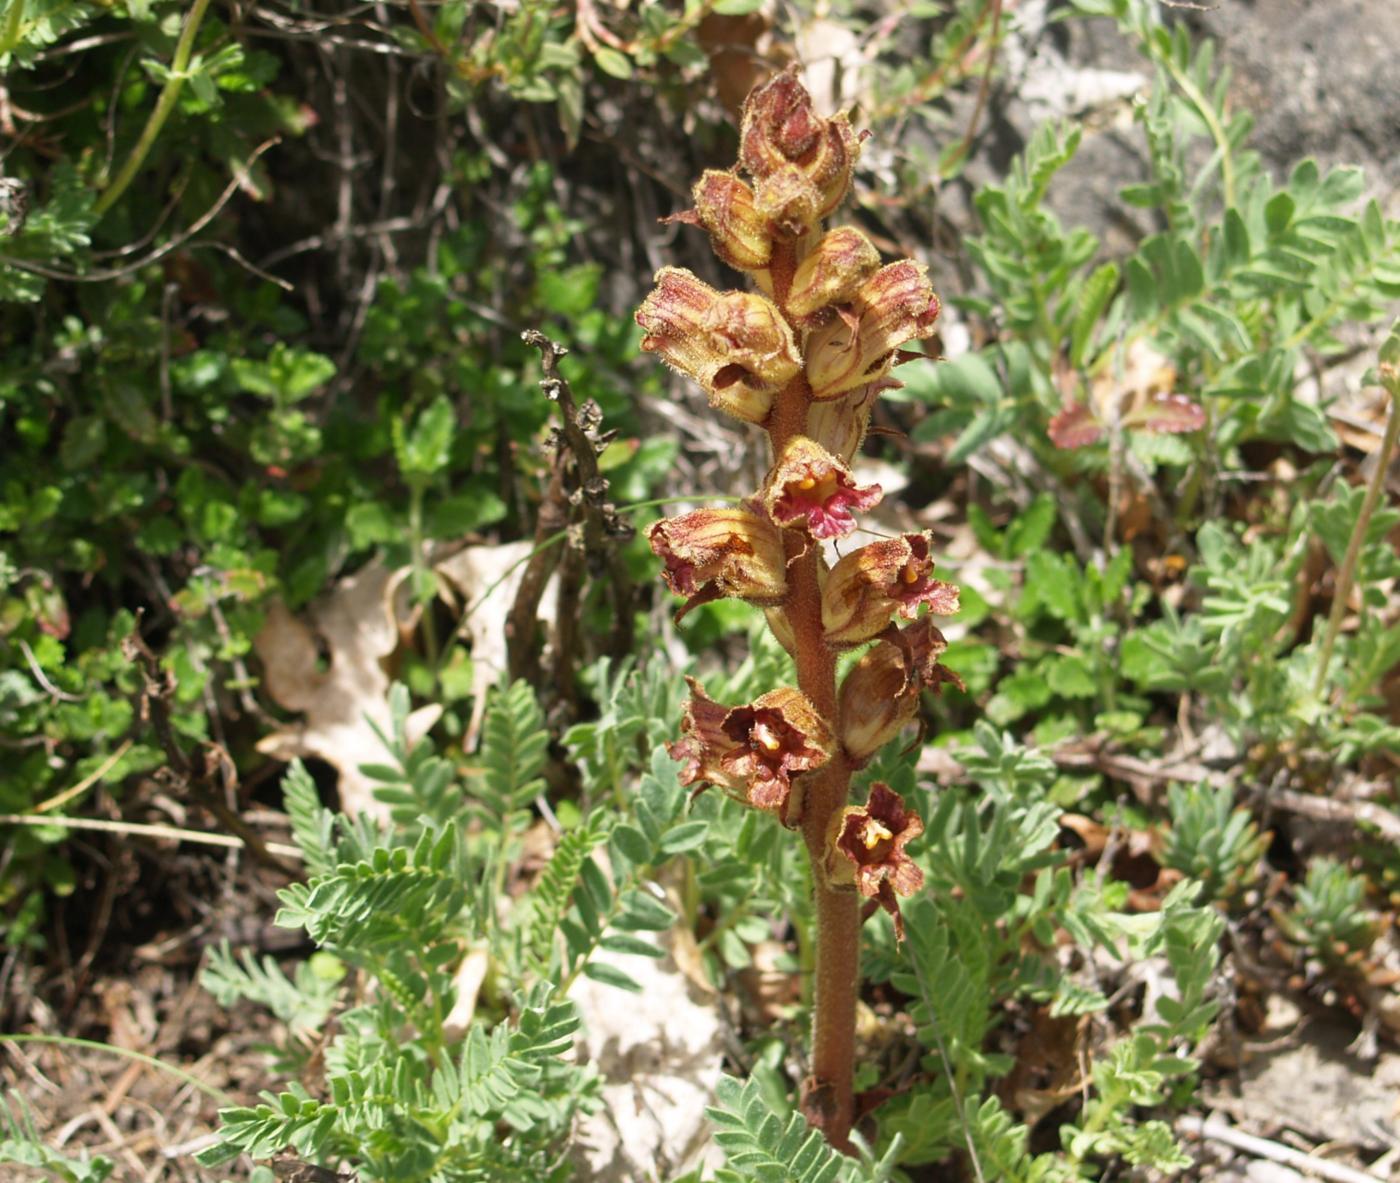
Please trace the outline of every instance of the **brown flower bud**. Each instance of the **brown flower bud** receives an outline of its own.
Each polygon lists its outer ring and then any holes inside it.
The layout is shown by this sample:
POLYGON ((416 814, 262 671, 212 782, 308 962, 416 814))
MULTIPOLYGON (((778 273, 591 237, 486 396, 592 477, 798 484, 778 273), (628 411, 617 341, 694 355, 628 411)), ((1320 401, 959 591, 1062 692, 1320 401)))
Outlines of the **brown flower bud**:
POLYGON ((832 305, 850 302, 864 283, 881 268, 879 253, 864 233, 852 227, 843 227, 828 232, 796 268, 788 299, 788 309, 796 317, 809 318, 832 305))
POLYGON ((917 715, 921 690, 948 682, 961 686, 959 677, 938 662, 948 643, 928 615, 903 629, 887 628, 883 639, 873 646, 845 676, 839 694, 842 743, 854 767, 861 767, 917 715))
POLYGON ((836 747, 829 727, 802 692, 787 686, 762 695, 752 704, 729 708, 711 700, 697 681, 687 678, 692 694, 682 720, 683 738, 667 746, 672 758, 684 763, 680 776, 681 784, 715 785, 744 804, 776 815, 785 824, 796 823, 796 817, 789 817, 793 776, 825 765, 836 747))
POLYGON ((665 362, 698 381, 707 391, 712 405, 742 420, 759 424, 767 420, 774 394, 801 369, 800 353, 790 330, 773 303, 761 295, 745 292, 719 293, 687 270, 667 267, 656 273, 657 286, 635 313, 636 322, 646 330, 641 348, 660 354, 665 362))
POLYGON ((700 604, 727 596, 762 604, 776 604, 786 594, 785 557, 781 531, 762 515, 740 508, 711 508, 657 521, 649 532, 649 542, 655 554, 663 560, 662 578, 674 593, 689 597, 676 619, 700 604))
POLYGON ((754 90, 745 102, 741 124, 740 163, 756 179, 759 208, 786 223, 789 234, 810 228, 835 210, 847 191, 860 143, 844 114, 826 119, 815 113, 810 95, 799 82, 795 65, 754 90), (794 169, 804 183, 807 194, 799 199, 792 174, 794 169))
POLYGON ((941 307, 927 277, 925 265, 906 259, 884 266, 861 285, 849 307, 837 309, 838 316, 812 332, 806 344, 807 372, 815 401, 830 399, 884 376, 896 360, 895 351, 902 343, 928 335, 941 307))
POLYGON ((772 251, 772 232, 769 220, 757 210, 752 188, 731 173, 708 169, 693 189, 697 220, 708 231, 714 251, 722 260, 738 270, 753 271, 767 267, 772 251))
POLYGON ((878 485, 858 486, 847 466, 819 445, 802 435, 790 439, 767 479, 761 497, 764 508, 775 523, 783 528, 802 528, 819 540, 840 537, 854 531, 857 525, 851 510, 864 511, 878 503, 883 493, 878 485))
POLYGON ((942 616, 957 613, 959 606, 958 588, 931 577, 934 566, 927 532, 871 543, 841 558, 828 574, 823 591, 822 615, 826 642, 837 647, 856 645, 874 638, 887 627, 892 612, 909 621, 916 617, 920 604, 928 604, 933 612, 942 616))
POLYGON ((896 896, 910 896, 924 884, 924 873, 905 852, 906 845, 923 833, 923 821, 917 812, 905 809, 902 798, 881 781, 873 783, 866 806, 849 806, 833 816, 827 835, 825 868, 829 884, 835 887, 854 885, 859 894, 875 901, 893 917, 896 939, 902 941, 905 932, 896 896))

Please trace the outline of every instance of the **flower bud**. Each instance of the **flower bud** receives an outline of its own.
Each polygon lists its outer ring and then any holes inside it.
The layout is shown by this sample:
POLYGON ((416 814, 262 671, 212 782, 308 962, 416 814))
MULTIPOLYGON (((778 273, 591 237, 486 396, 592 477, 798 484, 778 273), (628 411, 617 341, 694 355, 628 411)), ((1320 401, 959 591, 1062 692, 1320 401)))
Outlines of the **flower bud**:
POLYGON ((776 604, 786 593, 786 559, 780 530, 761 515, 741 508, 711 508, 657 521, 648 532, 652 551, 663 561, 662 578, 673 592, 689 597, 676 619, 700 604, 727 596, 762 604, 776 604))
POLYGON ((764 611, 766 620, 774 637, 789 655, 795 656, 797 651, 796 637, 790 620, 785 610, 781 608, 766 608, 764 611))
POLYGON ((846 465, 808 438, 797 436, 790 439, 768 477, 762 495, 762 504, 770 517, 779 527, 804 529, 818 540, 840 537, 855 531, 857 524, 851 510, 865 511, 879 502, 882 492, 878 485, 858 486, 846 465))
POLYGON ((664 361, 699 382, 707 391, 712 405, 742 420, 758 424, 767 420, 774 394, 801 369, 800 353, 790 330, 773 303, 761 295, 745 292, 719 293, 687 270, 667 267, 656 273, 657 286, 634 315, 637 322, 646 331, 641 348, 660 354, 664 361))
POLYGON ((917 715, 921 690, 948 682, 962 686, 958 676, 938 661, 948 644, 928 615, 902 629, 887 628, 883 638, 845 675, 839 694, 842 743, 854 767, 861 767, 917 715))
POLYGON ((790 232, 809 228, 835 210, 847 191, 860 143, 844 114, 826 119, 815 113, 810 95, 798 80, 796 67, 791 67, 756 89, 747 98, 742 112, 740 162, 756 181, 759 208, 768 212, 782 208, 790 232), (795 196, 801 186, 807 194, 799 200, 795 196), (795 185, 794 169, 804 186, 795 185))
POLYGON ((863 283, 878 271, 880 266, 879 253, 864 233, 851 226, 828 231, 797 267, 788 297, 788 309, 795 317, 808 318, 834 304, 846 303, 853 299, 863 283))
POLYGON ((849 464, 859 450, 866 433, 875 400, 883 390, 900 388, 902 384, 889 377, 857 388, 845 395, 829 400, 811 403, 808 409, 807 430, 810 437, 839 459, 849 464))
POLYGON ((861 285, 849 308, 838 308, 838 316, 812 332, 807 343, 807 372, 814 400, 831 399, 884 376, 895 362, 895 351, 902 343, 928 335, 941 307, 927 277, 925 265, 906 259, 884 266, 861 285))
POLYGON ((768 220, 757 209, 752 188, 731 173, 708 169, 693 189, 697 221, 708 231, 714 251, 722 260, 738 270, 753 271, 767 267, 772 251, 772 231, 768 220))
POLYGON ((825 765, 836 747, 833 734, 806 696, 792 687, 783 687, 763 695, 750 705, 728 708, 711 700, 697 681, 687 678, 692 694, 682 718, 682 739, 667 746, 671 757, 684 763, 679 778, 682 784, 714 785, 748 806, 775 814, 785 825, 798 819, 789 817, 793 776, 825 765))
POLYGON ((871 640, 886 628, 892 612, 907 620, 914 619, 921 604, 928 604, 933 612, 942 616, 958 612, 958 588, 934 578, 928 533, 919 533, 871 543, 841 558, 828 574, 823 591, 822 614, 826 643, 842 648, 871 640))
POLYGON ((827 833, 825 867, 828 881, 832 887, 853 886, 862 896, 874 900, 893 917, 896 939, 902 941, 904 932, 897 896, 910 896, 924 884, 924 874, 905 851, 906 845, 923 833, 923 821, 917 812, 905 809, 902 798, 882 782, 874 782, 866 806, 849 806, 833 816, 827 833))

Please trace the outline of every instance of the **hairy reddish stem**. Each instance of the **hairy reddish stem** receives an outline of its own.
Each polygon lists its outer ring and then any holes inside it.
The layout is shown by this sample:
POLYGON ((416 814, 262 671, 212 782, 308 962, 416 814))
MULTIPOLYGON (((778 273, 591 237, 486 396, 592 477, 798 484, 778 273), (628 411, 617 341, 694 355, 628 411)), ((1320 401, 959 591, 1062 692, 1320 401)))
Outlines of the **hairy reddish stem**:
MULTIPOLYGON (((803 777, 802 833, 811 865, 816 921, 816 960, 813 999, 812 1078, 804 1085, 803 1111, 834 1148, 851 1153, 849 1134, 854 1117, 853 1085, 860 928, 859 898, 854 890, 829 888, 824 865, 830 824, 847 803, 852 768, 839 749, 826 766, 803 777)), ((786 530, 784 535, 788 593, 782 608, 793 634, 799 687, 839 736, 841 732, 836 682, 836 655, 825 642, 821 608, 821 545, 799 530, 786 530)), ((791 437, 805 433, 811 393, 806 373, 799 373, 778 393, 768 426, 775 459, 791 437)), ((800 332, 788 312, 788 297, 797 260, 793 241, 775 242, 770 271, 774 300, 795 331, 800 332)))

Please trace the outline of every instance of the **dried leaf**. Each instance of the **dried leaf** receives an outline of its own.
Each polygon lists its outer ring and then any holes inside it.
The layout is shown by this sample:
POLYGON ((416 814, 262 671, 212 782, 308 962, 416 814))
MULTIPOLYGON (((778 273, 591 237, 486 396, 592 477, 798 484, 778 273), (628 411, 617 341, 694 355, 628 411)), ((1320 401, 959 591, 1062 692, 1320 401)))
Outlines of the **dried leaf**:
MULTIPOLYGON (((386 751, 370 722, 387 732, 390 726, 388 695, 390 680, 383 663, 397 648, 398 633, 393 611, 394 592, 408 571, 390 571, 377 561, 338 583, 329 595, 310 608, 305 621, 294 616, 279 600, 273 603, 253 644, 262 666, 267 693, 283 708, 306 716, 301 723, 278 730, 260 740, 257 749, 280 760, 315 756, 338 769, 341 808, 352 815, 360 811, 387 818, 389 810, 373 798, 373 783, 359 771, 363 763, 383 763, 386 751), (324 646, 325 662, 323 669, 317 640, 324 646)), ((410 714, 407 727, 410 742, 419 738, 437 721, 442 707, 433 705, 410 714)))
POLYGON ((1054 445, 1062 449, 1074 449, 1090 445, 1098 441, 1104 435, 1104 427, 1090 407, 1082 403, 1072 403, 1053 417, 1048 428, 1048 435, 1054 445))
POLYGON ((1205 424, 1205 412, 1201 406, 1186 396, 1178 394, 1162 394, 1153 396, 1146 402, 1134 408, 1123 417, 1124 428, 1145 430, 1161 433, 1183 433, 1198 430, 1205 424))

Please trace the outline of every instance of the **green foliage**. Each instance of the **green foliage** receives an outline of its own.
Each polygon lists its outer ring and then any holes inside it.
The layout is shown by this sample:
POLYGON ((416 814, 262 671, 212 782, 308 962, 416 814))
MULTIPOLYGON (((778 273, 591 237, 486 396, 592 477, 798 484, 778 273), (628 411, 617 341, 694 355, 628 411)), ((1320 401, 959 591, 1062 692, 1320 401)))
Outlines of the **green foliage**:
POLYGON ((938 409, 918 427, 924 438, 959 431, 949 457, 954 463, 1012 429, 1054 473, 1102 467, 1118 433, 1142 407, 1094 406, 1097 385, 1122 383, 1125 363, 1139 344, 1153 346, 1170 365, 1178 391, 1190 391, 1204 405, 1204 436, 1132 436, 1131 462, 1148 471, 1162 463, 1185 473, 1175 514, 1182 523, 1199 523, 1201 492, 1237 463, 1239 446, 1254 438, 1288 442, 1307 452, 1329 452, 1337 445, 1322 409, 1297 396, 1302 349, 1336 353, 1341 325, 1375 322, 1400 294, 1400 223, 1385 218, 1374 201, 1361 204, 1362 178, 1355 168, 1322 173, 1313 161, 1300 162, 1281 185, 1265 174, 1246 144, 1251 120, 1228 107, 1228 78, 1216 68, 1211 43, 1191 43, 1183 21, 1169 27, 1148 0, 1075 0, 1080 12, 1113 16, 1157 70, 1157 83, 1135 111, 1148 149, 1148 177, 1121 190, 1124 203, 1158 213, 1168 228, 1144 238, 1127 258, 1097 263, 1099 242, 1086 229, 1065 229, 1043 203, 1056 174, 1075 155, 1081 134, 1076 126, 1039 128, 1003 185, 988 185, 976 197, 984 232, 966 244, 992 294, 961 301, 970 311, 998 315, 1004 327, 1000 341, 950 364, 909 370, 911 392, 938 409), (1049 440, 1050 417, 1069 403, 1090 407, 1108 442, 1072 456, 1059 454, 1049 440), (1055 369, 1067 364, 1074 379, 1072 396, 1055 369))
POLYGON ((41 1141, 32 1116, 21 1096, 13 1095, 6 1102, 0 1102, 0 1162, 43 1171, 47 1177, 62 1183, 104 1183, 112 1174, 116 1164, 104 1156, 91 1157, 87 1155, 70 1156, 49 1148, 41 1141))
POLYGON ((1194 786, 1172 785, 1168 793, 1170 820, 1162 854, 1165 863, 1201 883, 1208 898, 1230 901, 1253 879, 1256 866, 1267 845, 1268 836, 1260 833, 1248 810, 1234 807, 1232 791, 1199 784, 1194 786))
POLYGON ((719 1104, 706 1110, 715 1127, 714 1140, 725 1152, 728 1168, 717 1177, 727 1181, 752 1180, 756 1183, 834 1183, 842 1177, 842 1157, 826 1145, 819 1133, 811 1129, 799 1114, 789 1113, 785 1121, 771 1112, 754 1080, 743 1084, 729 1077, 722 1077, 715 1092, 719 1104))
POLYGON ((1354 967, 1369 950, 1379 932, 1377 920, 1365 907, 1366 881, 1335 859, 1320 857, 1310 861, 1304 882, 1295 888, 1293 908, 1275 915, 1287 938, 1333 967, 1354 967))

